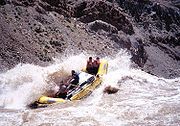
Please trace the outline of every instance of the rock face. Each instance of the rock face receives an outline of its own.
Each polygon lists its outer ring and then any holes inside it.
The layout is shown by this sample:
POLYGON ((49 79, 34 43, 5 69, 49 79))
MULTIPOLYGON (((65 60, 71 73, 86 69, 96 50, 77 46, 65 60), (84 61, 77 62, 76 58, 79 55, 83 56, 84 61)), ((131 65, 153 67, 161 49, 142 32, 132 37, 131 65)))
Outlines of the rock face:
POLYGON ((44 62, 48 62, 52 60, 52 57, 56 51, 57 47, 57 43, 59 44, 58 46, 58 51, 64 50, 63 49, 63 40, 60 39, 60 35, 58 33, 58 29, 55 29, 55 25, 51 25, 49 24, 54 23, 53 18, 48 16, 48 15, 43 14, 39 14, 36 10, 37 7, 33 7, 29 6, 28 7, 18 6, 21 3, 16 3, 17 5, 11 4, 7 4, 0 8, 0 18, 1 16, 0 25, 0 32, 1 36, 0 41, 0 55, 2 60, 0 60, 1 64, 1 69, 5 67, 6 68, 10 68, 14 66, 16 64, 20 62, 24 63, 29 62, 27 63, 43 64, 44 62))
POLYGON ((172 1, 158 0, 159 1, 151 0, 141 1, 141 2, 133 0, 134 1, 121 0, 117 1, 119 6, 123 8, 125 12, 126 12, 134 18, 137 28, 141 30, 142 35, 145 37, 144 40, 145 45, 144 48, 148 55, 148 59, 144 67, 144 70, 154 74, 156 75, 160 75, 166 77, 173 77, 178 76, 180 75, 179 66, 180 65, 179 60, 180 53, 179 49, 180 45, 180 11, 178 5, 179 2, 175 1, 177 0, 172 1))
POLYGON ((114 55, 119 49, 124 48, 128 50, 132 55, 132 61, 144 70, 150 73, 168 78, 173 78, 180 75, 180 61, 179 63, 180 55, 180 19, 179 2, 176 0, 171 1, 159 0, 144 0, 140 1, 134 0, 90 0, 37 0, 1 0, 0 5, 0 66, 0 71, 12 68, 15 65, 19 63, 31 63, 41 65, 46 65, 53 62, 53 57, 64 54, 69 53, 68 49, 74 52, 71 53, 78 53, 83 50, 90 53, 102 56, 109 55, 114 55))
POLYGON ((1 0, 0 3, 0 5, 5 5, 6 4, 5 0, 1 0))
POLYGON ((100 1, 85 1, 79 4, 75 7, 75 12, 74 16, 78 18, 83 22, 86 23, 92 22, 96 20, 101 20, 110 24, 114 26, 119 30, 121 30, 126 33, 129 34, 133 34, 134 32, 132 25, 130 22, 122 12, 116 8, 111 4, 106 2, 100 1))
POLYGON ((100 30, 101 31, 102 30, 110 34, 114 34, 112 33, 118 34, 118 29, 115 27, 114 26, 102 21, 103 20, 95 20, 95 21, 88 23, 88 28, 86 28, 90 30, 91 33, 91 31, 98 32, 100 30))

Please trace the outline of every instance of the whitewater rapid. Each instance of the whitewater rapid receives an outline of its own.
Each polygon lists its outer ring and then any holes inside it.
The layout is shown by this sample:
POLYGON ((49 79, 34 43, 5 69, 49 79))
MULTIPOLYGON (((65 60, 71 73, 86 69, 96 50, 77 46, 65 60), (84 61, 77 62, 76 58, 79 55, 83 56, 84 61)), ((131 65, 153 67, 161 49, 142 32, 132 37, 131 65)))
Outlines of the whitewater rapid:
POLYGON ((0 125, 3 126, 21 125, 26 126, 32 125, 33 126, 37 125, 50 126, 119 126, 130 125, 128 126, 137 125, 165 125, 178 126, 180 123, 180 78, 170 79, 165 79, 151 75, 137 68, 134 68, 130 60, 130 56, 126 51, 122 50, 114 57, 101 57, 108 60, 109 65, 108 74, 104 76, 104 80, 101 86, 96 89, 91 95, 86 98, 79 101, 76 101, 63 104, 59 104, 45 108, 31 110, 25 106, 35 100, 44 93, 49 90, 56 90, 56 85, 50 77, 50 75, 57 76, 55 73, 58 71, 64 74, 61 75, 71 74, 69 72, 73 69, 78 71, 86 65, 86 60, 88 59, 89 55, 82 54, 78 55, 65 57, 60 59, 55 59, 55 63, 47 67, 42 67, 31 64, 20 64, 8 71, 0 74, 0 125), (103 90, 108 84, 119 89, 119 91, 115 94, 108 95, 103 93, 103 90))

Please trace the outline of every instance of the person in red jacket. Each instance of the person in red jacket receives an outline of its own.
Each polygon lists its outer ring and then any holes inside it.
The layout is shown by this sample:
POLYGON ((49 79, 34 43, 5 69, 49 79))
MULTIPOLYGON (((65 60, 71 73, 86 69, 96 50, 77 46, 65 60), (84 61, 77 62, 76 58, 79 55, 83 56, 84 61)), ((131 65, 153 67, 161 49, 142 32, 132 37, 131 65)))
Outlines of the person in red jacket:
POLYGON ((89 57, 89 60, 87 61, 86 70, 89 74, 93 74, 93 62, 92 57, 89 57))
POLYGON ((94 59, 93 66, 93 73, 95 76, 98 72, 98 71, 100 64, 100 58, 98 56, 95 61, 94 59))

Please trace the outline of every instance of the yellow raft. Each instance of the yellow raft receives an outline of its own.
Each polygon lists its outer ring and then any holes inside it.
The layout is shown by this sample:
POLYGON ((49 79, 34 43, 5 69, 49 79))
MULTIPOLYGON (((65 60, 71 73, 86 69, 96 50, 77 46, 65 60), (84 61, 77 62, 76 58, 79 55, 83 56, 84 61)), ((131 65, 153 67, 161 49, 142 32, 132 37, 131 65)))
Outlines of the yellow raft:
POLYGON ((56 98, 45 96, 41 96, 35 103, 31 104, 30 108, 45 107, 54 103, 63 103, 68 101, 77 100, 81 99, 89 94, 99 85, 100 85, 103 80, 103 75, 106 74, 107 74, 108 67, 108 63, 107 60, 101 60, 100 62, 100 66, 99 66, 97 76, 89 74, 84 70, 82 70, 79 74, 79 81, 78 88, 73 89, 72 91, 68 92, 66 99, 60 98, 56 98))

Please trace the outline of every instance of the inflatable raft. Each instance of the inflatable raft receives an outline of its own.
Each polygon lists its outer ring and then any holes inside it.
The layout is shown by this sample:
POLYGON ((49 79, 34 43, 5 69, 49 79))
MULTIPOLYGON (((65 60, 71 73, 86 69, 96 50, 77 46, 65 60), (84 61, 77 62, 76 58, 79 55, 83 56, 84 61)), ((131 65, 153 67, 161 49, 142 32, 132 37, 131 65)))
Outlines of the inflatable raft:
POLYGON ((78 100, 83 98, 87 96, 98 86, 102 83, 103 79, 103 75, 107 73, 108 67, 108 62, 105 60, 101 60, 100 62, 100 66, 99 66, 97 75, 92 75, 88 73, 84 70, 82 70, 79 74, 79 83, 77 87, 70 91, 68 91, 66 98, 55 98, 46 96, 42 96, 36 101, 30 105, 28 106, 31 108, 45 107, 51 105, 55 103, 63 103, 69 101, 78 100))

